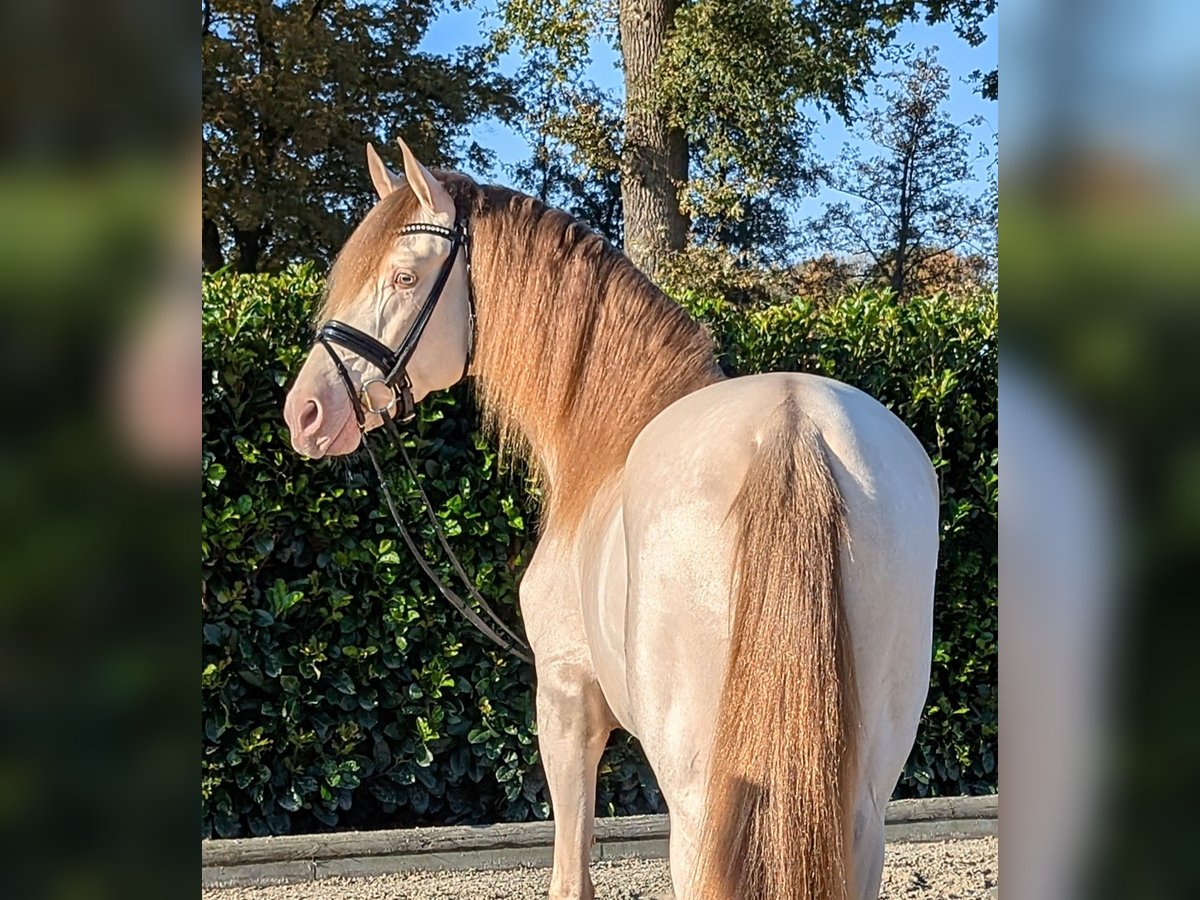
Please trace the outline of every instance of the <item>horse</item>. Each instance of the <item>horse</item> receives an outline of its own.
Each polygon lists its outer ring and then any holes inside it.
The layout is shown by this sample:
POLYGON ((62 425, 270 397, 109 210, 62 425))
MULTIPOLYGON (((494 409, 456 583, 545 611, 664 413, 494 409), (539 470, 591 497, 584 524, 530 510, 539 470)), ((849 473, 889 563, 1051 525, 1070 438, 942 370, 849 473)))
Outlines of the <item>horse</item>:
POLYGON ((810 374, 782 372, 730 378, 717 365, 711 336, 605 239, 565 213, 516 191, 423 166, 402 141, 403 173, 392 172, 368 144, 368 170, 379 197, 332 264, 317 321, 327 323, 287 394, 284 413, 295 451, 312 458, 351 453, 369 431, 470 375, 484 422, 505 454, 525 458, 544 489, 539 541, 519 586, 519 603, 535 666, 537 734, 555 821, 550 898, 594 898, 589 869, 598 765, 612 730, 623 729, 638 737, 670 813, 669 867, 676 898, 848 900, 878 896, 884 855, 884 811, 914 741, 928 686, 938 537, 938 484, 932 465, 913 433, 883 405, 852 386, 810 374))

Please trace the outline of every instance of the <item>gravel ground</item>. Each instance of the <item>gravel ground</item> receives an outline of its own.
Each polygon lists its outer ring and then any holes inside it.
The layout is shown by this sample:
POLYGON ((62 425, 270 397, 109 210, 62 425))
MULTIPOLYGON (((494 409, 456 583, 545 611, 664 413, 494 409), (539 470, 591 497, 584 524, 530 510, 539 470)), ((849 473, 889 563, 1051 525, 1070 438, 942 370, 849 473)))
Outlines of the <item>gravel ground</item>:
MULTIPOLYGON (((214 889, 203 892, 203 900, 463 900, 543 900, 547 895, 550 871, 539 867, 502 870, 406 873, 366 879, 331 879, 301 884, 214 889)), ((989 897, 997 879, 997 840, 993 838, 958 841, 888 845, 881 896, 883 900, 970 900, 989 897)), ((622 860, 594 863, 592 869, 598 900, 647 900, 671 897, 666 860, 622 860)))

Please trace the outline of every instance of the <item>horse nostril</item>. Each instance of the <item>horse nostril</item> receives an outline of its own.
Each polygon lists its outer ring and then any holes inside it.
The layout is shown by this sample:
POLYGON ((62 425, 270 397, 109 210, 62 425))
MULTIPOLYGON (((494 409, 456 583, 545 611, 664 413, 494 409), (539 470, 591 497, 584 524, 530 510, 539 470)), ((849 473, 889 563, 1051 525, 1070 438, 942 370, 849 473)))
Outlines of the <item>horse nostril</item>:
POLYGON ((318 402, 314 400, 308 400, 305 405, 298 422, 301 433, 307 433, 313 430, 319 425, 321 417, 321 408, 318 402))

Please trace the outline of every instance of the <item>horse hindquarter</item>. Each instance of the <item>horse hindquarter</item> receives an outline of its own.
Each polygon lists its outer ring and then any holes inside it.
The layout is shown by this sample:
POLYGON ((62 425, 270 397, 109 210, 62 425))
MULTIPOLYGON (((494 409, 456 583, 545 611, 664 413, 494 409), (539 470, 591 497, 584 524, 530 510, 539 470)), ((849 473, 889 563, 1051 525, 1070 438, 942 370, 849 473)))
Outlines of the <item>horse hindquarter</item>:
POLYGON ((877 402, 850 387, 813 376, 782 374, 735 379, 697 392, 669 407, 643 431, 628 459, 623 495, 629 585, 623 625, 629 715, 671 811, 672 876, 678 898, 876 896, 882 859, 882 813, 911 747, 928 683, 933 575, 937 543, 937 489, 927 457, 909 431, 877 402))

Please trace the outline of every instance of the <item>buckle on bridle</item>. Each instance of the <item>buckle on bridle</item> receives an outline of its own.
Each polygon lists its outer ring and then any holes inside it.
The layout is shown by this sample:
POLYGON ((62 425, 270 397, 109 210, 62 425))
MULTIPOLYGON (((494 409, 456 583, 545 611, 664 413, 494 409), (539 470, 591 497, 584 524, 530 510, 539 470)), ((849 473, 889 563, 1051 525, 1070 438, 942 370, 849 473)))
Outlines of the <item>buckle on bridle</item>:
POLYGON ((385 421, 394 421, 402 423, 410 421, 415 417, 415 405, 412 401, 411 384, 405 371, 400 382, 394 382, 387 378, 379 377, 370 378, 362 383, 359 394, 359 403, 364 413, 370 413, 378 416, 385 421), (372 384, 382 384, 391 394, 385 405, 376 405, 369 389, 372 384), (392 414, 399 403, 399 416, 392 414))
POLYGON ((378 415, 391 412, 400 398, 400 392, 395 385, 388 382, 385 378, 373 377, 362 382, 360 389, 360 401, 364 411, 378 415), (389 400, 384 406, 376 407, 368 389, 373 384, 379 384, 387 388, 391 395, 389 400))

